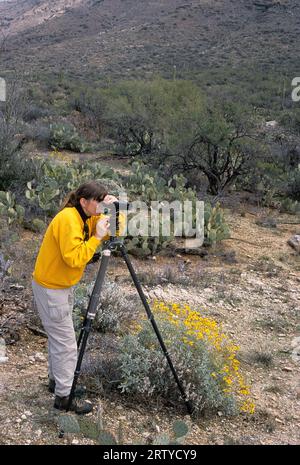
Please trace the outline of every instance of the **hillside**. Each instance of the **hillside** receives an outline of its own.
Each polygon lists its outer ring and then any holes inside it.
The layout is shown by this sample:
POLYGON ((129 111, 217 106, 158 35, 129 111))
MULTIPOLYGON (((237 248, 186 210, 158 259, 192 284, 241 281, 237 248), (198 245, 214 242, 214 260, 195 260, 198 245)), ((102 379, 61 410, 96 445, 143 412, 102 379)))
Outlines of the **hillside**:
POLYGON ((256 68, 285 74, 296 66, 293 62, 293 51, 299 49, 300 5, 296 0, 247 0, 171 0, 150 1, 114 0, 12 0, 0 3, 0 36, 3 42, 1 60, 1 67, 4 72, 21 69, 38 73, 64 73, 87 79, 109 77, 109 78, 150 76, 159 72, 170 78, 176 72, 176 77, 190 77, 206 70, 227 67, 231 69, 256 68))

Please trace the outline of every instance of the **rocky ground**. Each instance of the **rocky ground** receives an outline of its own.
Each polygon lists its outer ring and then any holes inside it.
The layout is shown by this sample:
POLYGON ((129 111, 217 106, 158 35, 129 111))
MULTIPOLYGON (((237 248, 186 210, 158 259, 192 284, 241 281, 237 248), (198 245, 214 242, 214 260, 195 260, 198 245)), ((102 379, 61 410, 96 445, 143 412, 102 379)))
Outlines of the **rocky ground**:
MULTIPOLYGON (((299 225, 283 224, 295 221, 295 217, 270 212, 277 223, 277 228, 267 228, 256 224, 258 218, 267 213, 261 210, 242 212, 227 210, 227 218, 231 226, 232 238, 227 240, 203 257, 191 255, 159 256, 150 260, 132 260, 135 268, 139 273, 148 298, 185 303, 222 323, 223 329, 241 347, 240 356, 243 372, 250 384, 256 406, 255 414, 228 418, 221 415, 211 418, 191 419, 182 408, 149 404, 133 403, 119 394, 107 395, 92 399, 96 407, 90 418, 96 420, 100 417, 104 428, 117 435, 121 426, 124 444, 136 444, 140 441, 151 442, 158 433, 168 433, 174 420, 183 419, 189 426, 189 432, 185 439, 185 444, 300 444, 300 323, 299 319, 300 305, 300 256, 287 244, 287 240, 299 231, 299 225), (168 281, 157 285, 157 276, 165 270, 172 268, 168 281)), ((52 409, 53 397, 47 390, 47 354, 46 339, 28 327, 28 316, 32 310, 29 271, 32 267, 33 253, 37 250, 39 239, 27 232, 21 236, 17 247, 27 251, 22 260, 13 267, 14 278, 9 280, 1 294, 0 303, 0 330, 7 343, 6 348, 7 361, 0 365, 0 444, 85 444, 94 442, 80 434, 71 434, 58 438, 57 415, 52 409)), ((110 279, 116 278, 130 296, 134 291, 125 266, 119 258, 114 258, 110 267, 110 279)), ((99 265, 94 265, 86 271, 85 280, 90 279, 99 265)))

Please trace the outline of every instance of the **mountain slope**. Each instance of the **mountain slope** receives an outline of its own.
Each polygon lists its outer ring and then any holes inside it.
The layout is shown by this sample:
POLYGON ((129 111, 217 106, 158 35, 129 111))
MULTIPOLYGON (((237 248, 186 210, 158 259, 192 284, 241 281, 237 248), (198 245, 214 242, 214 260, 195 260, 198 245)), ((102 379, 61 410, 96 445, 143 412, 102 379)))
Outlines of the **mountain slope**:
POLYGON ((175 67, 179 76, 188 76, 205 69, 229 66, 234 68, 257 66, 268 69, 289 69, 294 67, 294 51, 299 49, 300 15, 300 6, 297 0, 259 0, 255 1, 237 0, 158 0, 54 0, 14 0, 0 3, 0 37, 6 37, 5 46, 1 56, 1 68, 13 70, 20 68, 39 72, 54 73, 63 71, 77 77, 108 76, 113 78, 127 76, 147 76, 158 72, 171 76, 175 67))

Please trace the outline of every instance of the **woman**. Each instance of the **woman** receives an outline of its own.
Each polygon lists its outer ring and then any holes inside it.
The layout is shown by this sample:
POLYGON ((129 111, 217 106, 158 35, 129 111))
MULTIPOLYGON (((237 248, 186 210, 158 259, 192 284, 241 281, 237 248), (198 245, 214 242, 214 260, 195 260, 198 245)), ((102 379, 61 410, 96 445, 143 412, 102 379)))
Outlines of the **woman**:
MULTIPOLYGON (((73 380, 77 359, 77 344, 72 320, 73 298, 73 287, 82 277, 86 264, 90 261, 99 245, 109 238, 109 217, 97 213, 100 202, 111 203, 118 200, 113 195, 109 195, 104 187, 96 182, 91 181, 81 185, 77 190, 70 193, 64 205, 48 226, 37 257, 33 274, 32 287, 37 309, 48 337, 48 355, 49 391, 55 393, 54 407, 62 410, 66 408, 73 380)), ((79 414, 89 413, 92 409, 92 405, 88 402, 80 402, 74 400, 70 409, 79 414)))

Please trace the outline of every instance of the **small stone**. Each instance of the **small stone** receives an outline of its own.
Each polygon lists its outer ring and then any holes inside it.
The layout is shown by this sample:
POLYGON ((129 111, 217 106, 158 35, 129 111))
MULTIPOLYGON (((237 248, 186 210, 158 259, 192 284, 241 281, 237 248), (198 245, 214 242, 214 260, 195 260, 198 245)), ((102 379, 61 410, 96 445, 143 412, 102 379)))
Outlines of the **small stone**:
POLYGON ((30 362, 35 362, 35 357, 33 356, 29 356, 28 359, 30 362))
POLYGON ((26 411, 23 413, 27 416, 32 416, 32 413, 30 411, 26 411))
POLYGON ((16 422, 16 423, 20 424, 18 423, 21 423, 22 420, 21 419, 17 419, 16 422))
POLYGON ((277 423, 284 424, 284 422, 278 418, 275 418, 275 420, 277 423))
POLYGON ((294 370, 290 367, 283 367, 282 370, 287 372, 291 372, 294 370))
POLYGON ((27 418, 27 417, 24 413, 21 417, 22 420, 26 420, 27 418))
POLYGON ((40 437, 42 433, 42 432, 40 429, 35 432, 35 433, 37 437, 40 437))
POLYGON ((221 411, 216 412, 218 413, 218 417, 219 415, 220 417, 224 415, 223 414, 221 411))
POLYGON ((73 445, 78 445, 79 443, 80 442, 76 439, 73 439, 72 442, 73 445))
POLYGON ((45 362, 46 360, 45 356, 42 353, 38 352, 34 355, 35 360, 39 362, 45 362))

